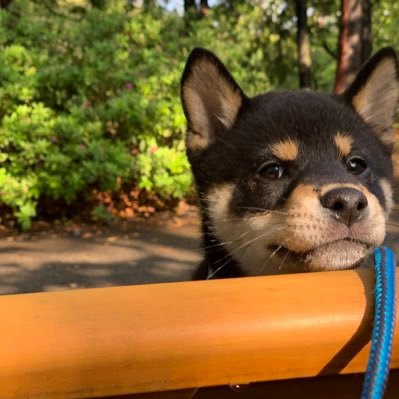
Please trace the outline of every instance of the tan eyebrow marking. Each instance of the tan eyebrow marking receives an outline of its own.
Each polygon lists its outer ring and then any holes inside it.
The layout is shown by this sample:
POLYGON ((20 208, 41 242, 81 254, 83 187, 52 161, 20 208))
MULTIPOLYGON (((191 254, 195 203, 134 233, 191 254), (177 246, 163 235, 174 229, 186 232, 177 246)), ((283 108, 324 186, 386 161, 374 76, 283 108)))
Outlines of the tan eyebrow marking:
POLYGON ((353 139, 347 135, 343 133, 337 133, 334 138, 335 142, 336 145, 340 153, 343 157, 345 157, 349 155, 351 151, 353 143, 353 139))
POLYGON ((293 161, 297 158, 299 150, 298 145, 294 140, 289 139, 287 140, 278 142, 272 145, 271 149, 273 154, 274 155, 278 158, 283 161, 293 161))

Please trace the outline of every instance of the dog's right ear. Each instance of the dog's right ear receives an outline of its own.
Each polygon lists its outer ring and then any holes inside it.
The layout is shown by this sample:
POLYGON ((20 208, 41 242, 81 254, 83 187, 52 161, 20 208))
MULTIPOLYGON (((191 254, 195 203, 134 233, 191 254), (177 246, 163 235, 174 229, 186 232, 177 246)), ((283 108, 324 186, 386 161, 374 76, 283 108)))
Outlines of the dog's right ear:
POLYGON ((190 53, 182 78, 181 85, 181 95, 184 112, 186 116, 188 124, 188 130, 186 144, 189 150, 200 150, 204 149, 214 141, 217 135, 222 131, 231 128, 246 97, 240 88, 221 61, 212 53, 204 49, 196 48, 190 53))
POLYGON ((346 101, 352 104, 357 113, 371 126, 375 134, 388 148, 392 148, 395 139, 393 127, 394 116, 399 100, 399 68, 397 56, 395 50, 390 47, 386 47, 377 52, 374 56, 369 59, 362 68, 353 82, 343 95, 346 101))

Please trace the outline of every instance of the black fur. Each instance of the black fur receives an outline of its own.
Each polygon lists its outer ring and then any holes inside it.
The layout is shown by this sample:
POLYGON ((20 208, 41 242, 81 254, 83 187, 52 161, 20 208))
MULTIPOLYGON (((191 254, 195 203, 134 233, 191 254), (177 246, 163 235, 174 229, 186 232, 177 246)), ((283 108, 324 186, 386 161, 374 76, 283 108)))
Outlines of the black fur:
MULTIPOLYGON (((207 59, 216 66, 221 76, 242 99, 242 103, 233 126, 228 129, 219 124, 210 145, 203 149, 187 149, 187 154, 190 161, 201 203, 204 260, 196 272, 194 279, 206 279, 209 271, 214 272, 229 258, 229 253, 214 235, 208 213, 206 199, 203 194, 208 192, 210 188, 227 182, 234 183, 235 188, 231 204, 230 213, 239 217, 251 211, 247 208, 279 209, 289 197, 292 190, 300 183, 362 183, 385 206, 385 199, 379 184, 381 178, 392 180, 392 165, 390 159, 391 148, 381 142, 371 128, 356 112, 351 102, 354 97, 364 85, 372 72, 382 59, 389 57, 394 59, 397 67, 396 54, 392 48, 386 48, 377 53, 361 71, 349 89, 342 96, 330 95, 304 91, 281 91, 271 92, 251 98, 247 97, 218 58, 205 49, 195 49, 190 55, 182 79, 182 88, 192 72, 192 66, 200 59, 207 59), (295 139, 300 145, 300 152, 296 161, 284 163, 285 174, 281 179, 270 181, 264 179, 256 172, 263 163, 274 159, 270 149, 272 144, 282 139, 295 139), (334 144, 334 135, 340 131, 348 133, 353 140, 353 153, 367 161, 368 169, 360 176, 349 173, 334 144)), ((238 263, 232 258, 227 265, 219 270, 214 277, 233 277, 245 275, 238 263)), ((190 129, 191 116, 183 97, 183 106, 190 129)))

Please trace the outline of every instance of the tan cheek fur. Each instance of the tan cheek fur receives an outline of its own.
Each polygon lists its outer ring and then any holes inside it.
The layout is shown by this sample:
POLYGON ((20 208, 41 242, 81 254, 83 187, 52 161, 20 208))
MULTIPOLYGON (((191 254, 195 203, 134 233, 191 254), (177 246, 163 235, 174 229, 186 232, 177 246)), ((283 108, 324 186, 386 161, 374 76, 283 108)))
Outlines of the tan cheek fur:
MULTIPOLYGON (((267 243, 273 236, 273 232, 283 228, 284 223, 278 223, 273 213, 259 214, 251 216, 240 217, 232 215, 229 211, 230 204, 234 188, 233 184, 226 184, 211 189, 206 197, 209 214, 214 229, 213 233, 218 240, 225 245, 229 252, 235 260, 239 262, 242 268, 250 275, 260 274, 270 252, 267 248, 267 243)), ((217 269, 229 260, 225 259, 220 265, 215 265, 217 269)), ((281 221, 281 215, 276 218, 281 221)))
POLYGON ((382 179, 380 183, 381 188, 384 194, 385 201, 386 205, 386 211, 387 215, 390 213, 394 205, 393 194, 392 187, 390 183, 387 179, 382 179))

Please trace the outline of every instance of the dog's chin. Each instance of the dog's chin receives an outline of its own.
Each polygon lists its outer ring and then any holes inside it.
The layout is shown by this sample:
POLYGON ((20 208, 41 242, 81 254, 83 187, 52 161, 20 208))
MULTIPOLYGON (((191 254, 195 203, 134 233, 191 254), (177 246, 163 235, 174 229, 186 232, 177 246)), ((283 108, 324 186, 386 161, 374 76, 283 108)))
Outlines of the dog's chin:
POLYGON ((352 269, 358 267, 362 262, 371 252, 373 247, 365 243, 346 239, 339 240, 319 246, 305 254, 302 259, 306 267, 310 271, 319 271, 352 269))
POLYGON ((290 268, 290 272, 323 271, 344 270, 359 267, 367 256, 372 252, 373 246, 362 242, 347 239, 343 239, 321 245, 305 253, 299 253, 291 251, 286 247, 283 252, 287 255, 280 255, 285 256, 287 268, 290 268))

